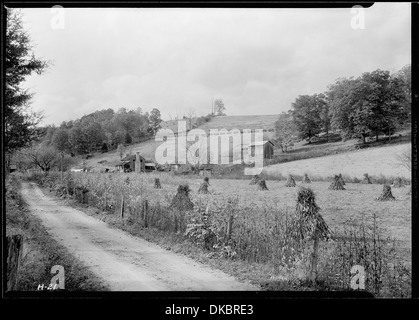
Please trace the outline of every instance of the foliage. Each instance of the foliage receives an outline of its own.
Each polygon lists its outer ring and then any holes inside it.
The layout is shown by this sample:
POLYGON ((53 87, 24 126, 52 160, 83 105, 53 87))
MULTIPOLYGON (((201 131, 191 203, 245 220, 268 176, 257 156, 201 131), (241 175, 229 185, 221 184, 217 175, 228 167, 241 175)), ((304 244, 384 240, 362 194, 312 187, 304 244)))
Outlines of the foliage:
POLYGON ((283 112, 275 123, 275 129, 277 138, 275 142, 281 149, 283 153, 287 152, 289 147, 293 146, 297 139, 298 132, 293 120, 292 113, 290 112, 287 113, 283 112))
POLYGON ((69 152, 70 150, 69 135, 67 130, 60 128, 58 128, 53 134, 51 141, 52 145, 59 151, 62 152, 69 152))
POLYGON ((341 228, 337 232, 338 239, 325 255, 331 257, 322 261, 321 273, 328 283, 333 282, 336 286, 342 290, 348 290, 351 282, 351 268, 356 265, 363 266, 365 273, 365 290, 381 297, 409 297, 411 290, 411 273, 404 262, 397 254, 397 243, 390 238, 385 236, 386 230, 378 226, 377 216, 374 214, 372 224, 368 224, 364 221, 356 221, 352 219, 347 220, 341 228))
POLYGON ((126 144, 130 144, 132 143, 132 139, 128 132, 125 134, 125 142, 126 144))
POLYGON ((149 119, 150 123, 149 130, 154 136, 161 127, 161 125, 160 125, 162 121, 160 111, 157 109, 155 108, 151 111, 149 119))
POLYGON ((97 151, 105 151, 101 148, 106 144, 108 149, 116 149, 119 144, 129 144, 147 139, 154 131, 158 126, 161 121, 159 109, 153 109, 151 121, 148 113, 142 113, 141 107, 134 110, 128 110, 125 108, 120 108, 116 113, 112 108, 96 111, 73 121, 63 121, 59 128, 52 126, 48 126, 44 128, 38 128, 41 135, 43 132, 42 143, 48 146, 51 144, 61 151, 70 152, 76 154, 88 154, 97 151))
POLYGON ((216 99, 214 102, 214 112, 213 110, 214 115, 220 116, 224 116, 226 115, 225 112, 226 109, 224 103, 222 99, 216 99))
POLYGON ((39 146, 29 150, 29 155, 33 163, 43 171, 47 172, 54 168, 58 164, 59 156, 58 152, 55 148, 51 147, 52 146, 46 147, 41 145, 39 146))
POLYGON ((327 94, 332 116, 332 126, 336 129, 341 129, 344 136, 362 138, 365 144, 365 138, 370 135, 376 135, 377 139, 379 133, 384 133, 390 135, 407 119, 406 102, 405 83, 397 77, 391 77, 389 71, 375 70, 376 71, 363 73, 362 76, 355 79, 339 79, 335 84, 330 86, 327 94))
POLYGON ((311 96, 305 95, 300 95, 295 101, 292 105, 293 108, 292 113, 293 121, 299 133, 300 138, 307 139, 311 142, 311 138, 320 133, 323 128, 324 121, 322 121, 321 115, 326 113, 324 111, 327 105, 324 94, 316 94, 311 96))
POLYGON ((30 101, 33 95, 28 89, 24 89, 22 85, 27 77, 34 73, 40 74, 47 68, 48 63, 35 57, 29 34, 24 30, 22 22, 23 17, 19 11, 12 9, 7 9, 6 31, 5 44, 5 82, 4 105, 5 145, 4 143, 6 153, 10 153, 22 147, 28 146, 35 135, 35 127, 41 119, 41 115, 30 110, 30 101))

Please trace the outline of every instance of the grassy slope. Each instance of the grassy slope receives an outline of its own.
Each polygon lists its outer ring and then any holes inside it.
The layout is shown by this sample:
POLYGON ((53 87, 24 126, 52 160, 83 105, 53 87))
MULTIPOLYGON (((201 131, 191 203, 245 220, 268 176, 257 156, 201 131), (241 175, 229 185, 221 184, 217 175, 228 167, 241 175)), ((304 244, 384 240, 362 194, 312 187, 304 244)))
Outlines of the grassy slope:
MULTIPOLYGON (((271 175, 279 174, 286 175, 290 173, 301 175, 305 172, 312 175, 326 177, 338 172, 353 177, 362 178, 364 173, 375 175, 410 177, 410 173, 398 165, 396 155, 404 148, 400 145, 391 146, 381 145, 361 151, 351 151, 359 141, 353 139, 342 142, 339 135, 333 134, 329 142, 321 141, 310 144, 304 141, 295 144, 289 152, 284 154, 277 145, 274 149, 275 158, 273 163, 278 163, 265 168, 265 172, 271 175), (333 156, 323 156, 338 153, 347 152, 351 152, 333 156), (309 158, 318 157, 313 159, 294 161, 305 157, 309 158), (285 161, 293 161, 292 163, 281 163, 285 161)), ((261 115, 259 116, 234 116, 216 117, 199 127, 207 132, 211 129, 220 129, 224 128, 230 130, 234 128, 241 129, 247 128, 252 129, 260 128, 267 129, 272 129, 278 115, 261 115)), ((86 160, 86 165, 97 170, 105 168, 114 169, 120 158, 119 154, 115 150, 103 154, 97 153, 93 158, 86 160)), ((127 146, 125 152, 134 154, 138 152, 147 159, 154 159, 156 148, 162 143, 152 140, 127 146)), ((403 135, 403 141, 410 136, 410 128, 397 133, 403 135)), ((173 130, 176 126, 175 122, 171 121, 167 124, 173 130)), ((264 138, 272 138, 273 132, 266 132, 264 138)), ((380 143, 386 142, 383 136, 380 143)))
POLYGON ((263 169, 265 173, 271 175, 280 174, 284 176, 290 174, 303 175, 305 172, 312 176, 316 176, 325 177, 340 173, 351 177, 355 177, 362 179, 364 173, 377 176, 383 175, 387 177, 394 177, 398 176, 410 179, 411 173, 405 168, 401 166, 397 157, 404 150, 411 148, 411 143, 398 145, 381 147, 355 151, 346 153, 296 161, 272 165, 263 169))
MULTIPOLYGON (((274 129, 274 124, 277 118, 277 115, 260 115, 258 116, 233 116, 217 117, 213 118, 208 122, 199 127, 207 132, 211 129, 225 129, 230 130, 235 128, 238 129, 274 129)), ((98 169, 105 168, 114 169, 115 164, 119 162, 120 158, 116 150, 105 153, 96 153, 93 158, 86 160, 87 166, 98 169), (107 161, 102 163, 97 163, 101 161, 107 161)), ((134 154, 138 152, 147 159, 154 159, 155 152, 157 147, 162 142, 157 142, 153 140, 131 145, 126 147, 126 154, 130 151, 134 154)), ((165 127, 175 130, 178 126, 172 121, 167 121, 165 127)), ((267 138, 271 138, 275 132, 268 132, 264 134, 267 138)), ((187 123, 188 128, 189 126, 189 120, 185 120, 187 123)))
MULTIPOLYGON (((229 130, 234 129, 275 129, 275 123, 279 115, 255 115, 253 116, 234 116, 214 117, 211 121, 204 124, 199 127, 207 132, 211 129, 222 129, 224 128, 229 130)), ((275 132, 267 132, 271 135, 275 132)))

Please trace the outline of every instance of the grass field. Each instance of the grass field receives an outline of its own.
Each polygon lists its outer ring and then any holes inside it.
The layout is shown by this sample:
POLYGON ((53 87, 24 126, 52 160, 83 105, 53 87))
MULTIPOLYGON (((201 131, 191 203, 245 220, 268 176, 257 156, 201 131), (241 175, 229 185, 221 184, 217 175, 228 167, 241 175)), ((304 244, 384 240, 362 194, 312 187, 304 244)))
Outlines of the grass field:
MULTIPOLYGON (((359 184, 347 183, 343 191, 328 190, 330 182, 314 182, 308 185, 316 193, 316 201, 326 222, 333 228, 339 228, 346 221, 353 219, 359 221, 363 219, 368 223, 372 223, 373 215, 377 215, 380 226, 388 230, 388 235, 400 241, 405 251, 404 255, 405 261, 410 261, 411 239, 411 195, 408 195, 408 188, 393 188, 392 191, 397 200, 393 202, 386 202, 374 201, 382 192, 382 185, 374 184, 359 184)), ((227 196, 237 196, 239 200, 238 208, 254 208, 256 213, 259 208, 279 209, 291 211, 295 210, 295 206, 298 187, 304 184, 296 180, 297 187, 293 188, 285 187, 285 181, 267 181, 268 191, 257 191, 256 185, 249 185, 249 180, 210 179, 210 189, 211 195, 198 195, 197 191, 202 180, 166 177, 166 175, 160 175, 163 189, 159 190, 151 189, 149 199, 159 199, 163 204, 167 204, 176 191, 178 184, 187 182, 192 190, 192 198, 210 197, 215 202, 224 202, 227 196), (167 193, 171 196, 161 197, 161 193, 167 193)), ((150 188, 153 184, 150 179, 150 188)), ((148 180, 155 175, 150 175, 148 180)))
MULTIPOLYGON (((228 129, 226 130, 237 129, 241 130, 244 129, 263 129, 267 130, 275 128, 275 123, 277 120, 279 115, 256 115, 252 116, 232 116, 214 117, 208 122, 200 126, 199 128, 204 130, 208 133, 210 129, 228 129)), ((272 138, 275 132, 269 131, 265 133, 265 137, 272 138)))
MULTIPOLYGON (((235 209, 239 212, 253 210, 255 215, 262 211, 269 211, 273 214, 294 211, 298 187, 303 185, 300 181, 296 181, 297 187, 293 188, 285 187, 286 181, 267 181, 268 191, 257 191, 256 185, 249 185, 249 180, 221 179, 210 179, 209 195, 196 194, 202 179, 168 175, 164 173, 156 174, 145 174, 138 176, 134 173, 120 174, 87 174, 79 173, 74 175, 76 183, 83 184, 98 194, 107 186, 109 199, 114 195, 121 192, 121 186, 128 176, 130 180, 130 189, 125 192, 127 204, 134 203, 138 197, 149 200, 151 206, 158 204, 166 208, 174 196, 179 184, 189 184, 191 191, 191 199, 195 202, 203 201, 221 207, 226 206, 229 198, 237 198, 237 205, 235 209), (160 178, 162 189, 153 189, 155 176, 160 178)), ((321 214, 331 228, 339 228, 347 221, 353 219, 357 221, 363 220, 367 223, 372 223, 374 213, 380 226, 386 230, 387 235, 399 241, 402 248, 404 260, 410 262, 411 238, 411 195, 408 195, 409 186, 404 188, 393 188, 392 192, 398 201, 382 202, 374 200, 381 194, 382 184, 361 184, 347 183, 343 191, 328 190, 330 182, 314 182, 308 185, 314 192, 316 196, 316 201, 321 210, 321 214)))
POLYGON ((364 173, 368 173, 371 176, 401 177, 410 179, 411 175, 410 171, 403 167, 398 159, 398 155, 405 150, 411 150, 411 143, 406 144, 396 145, 355 151, 342 154, 326 156, 317 158, 307 159, 272 165, 264 168, 263 172, 271 176, 279 175, 286 176, 290 174, 302 175, 306 173, 312 176, 316 176, 325 177, 340 173, 347 176, 362 179, 364 173))
MULTIPOLYGON (((287 281, 286 289, 296 281, 304 281, 307 277, 312 247, 311 241, 300 243, 295 235, 295 209, 298 191, 302 183, 297 180, 297 187, 291 188, 285 187, 285 181, 267 180, 268 191, 258 191, 256 185, 249 185, 249 180, 221 179, 210 178, 209 194, 197 194, 202 178, 187 176, 176 176, 166 173, 150 174, 120 173, 109 174, 91 173, 74 173, 65 177, 64 185, 69 190, 88 190, 85 197, 79 192, 69 194, 71 198, 87 207, 95 208, 94 216, 132 233, 160 243, 159 238, 168 239, 162 242, 181 248, 179 252, 186 252, 194 258, 201 259, 202 255, 215 254, 217 259, 241 261, 239 270, 225 266, 229 274, 245 276, 260 284, 257 279, 267 280, 269 290, 280 290, 282 281, 287 281), (177 211, 170 206, 180 184, 188 184, 191 190, 189 195, 194 205, 193 211, 177 211), (258 264, 264 270, 270 270, 267 276, 253 269, 249 275, 249 264, 258 264), (144 228, 144 200, 148 201, 149 214, 147 219, 148 228, 144 228), (210 229, 201 224, 203 211, 209 213, 210 229), (231 238, 226 242, 228 222, 233 215, 231 238), (153 189, 155 177, 160 179, 162 189, 153 189), (123 198, 124 218, 119 215, 123 198)), ((314 182, 308 185, 313 191, 322 216, 334 235, 335 241, 322 243, 319 264, 320 278, 328 283, 325 288, 348 288, 351 267, 355 264, 365 265, 368 276, 368 288, 381 296, 408 296, 411 264, 411 195, 407 195, 410 187, 392 189, 397 201, 383 202, 374 200, 382 193, 382 184, 372 184, 346 183, 346 190, 328 190, 329 182, 314 182)), ((59 183, 59 173, 44 175, 32 175, 32 181, 36 181, 51 190, 63 190, 59 183)), ((297 282, 296 291, 302 288, 297 282)))

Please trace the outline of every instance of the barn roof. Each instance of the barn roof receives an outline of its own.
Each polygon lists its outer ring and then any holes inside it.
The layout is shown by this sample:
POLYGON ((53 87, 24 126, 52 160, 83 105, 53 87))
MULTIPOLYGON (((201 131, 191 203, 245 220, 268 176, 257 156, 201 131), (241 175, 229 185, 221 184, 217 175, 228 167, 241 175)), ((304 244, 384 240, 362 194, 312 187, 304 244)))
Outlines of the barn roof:
POLYGON ((250 145, 248 146, 266 145, 264 144, 270 143, 273 147, 274 145, 270 140, 266 140, 264 141, 260 141, 248 144, 250 145))
MULTIPOLYGON (((121 158, 121 161, 130 161, 134 160, 135 162, 136 158, 136 155, 129 155, 125 156, 122 160, 121 158)), ((144 160, 145 160, 143 156, 142 158, 141 154, 140 157, 141 158, 144 160)))
POLYGON ((118 163, 114 166, 123 166, 128 163, 130 162, 128 161, 122 161, 118 163))

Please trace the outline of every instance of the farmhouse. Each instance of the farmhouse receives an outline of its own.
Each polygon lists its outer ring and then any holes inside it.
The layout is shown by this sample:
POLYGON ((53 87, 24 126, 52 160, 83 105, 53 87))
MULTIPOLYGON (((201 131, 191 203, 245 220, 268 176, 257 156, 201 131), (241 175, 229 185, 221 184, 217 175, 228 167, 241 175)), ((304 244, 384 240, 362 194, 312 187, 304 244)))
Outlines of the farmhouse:
POLYGON ((258 146, 262 145, 263 147, 263 159, 272 159, 272 158, 274 154, 274 148, 273 150, 274 144, 269 140, 265 140, 267 141, 262 141, 249 144, 248 149, 249 156, 250 155, 255 155, 255 147, 258 146))
POLYGON ((122 159, 121 158, 121 162, 117 163, 115 166, 117 171, 120 172, 144 172, 145 170, 145 162, 146 162, 145 158, 139 155, 139 152, 137 152, 136 155, 128 155, 122 159))

